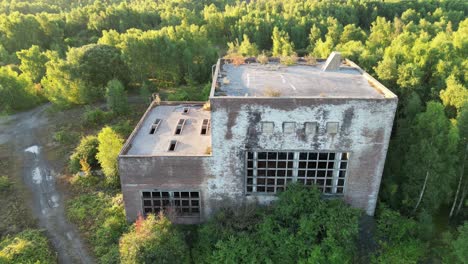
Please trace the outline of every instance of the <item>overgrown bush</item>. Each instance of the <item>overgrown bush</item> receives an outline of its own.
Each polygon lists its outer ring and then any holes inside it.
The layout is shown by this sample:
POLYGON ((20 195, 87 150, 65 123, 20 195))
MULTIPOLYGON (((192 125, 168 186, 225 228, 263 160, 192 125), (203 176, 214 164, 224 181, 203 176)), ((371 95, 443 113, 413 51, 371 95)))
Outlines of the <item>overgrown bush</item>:
POLYGON ((123 141, 122 137, 118 134, 110 127, 104 127, 97 136, 99 144, 98 147, 98 152, 96 156, 97 160, 98 160, 103 172, 106 177, 106 182, 113 186, 119 186, 118 169, 117 157, 123 145, 123 141))
POLYGON ((122 264, 165 263, 190 263, 190 259, 189 250, 184 240, 182 235, 171 223, 164 215, 160 214, 159 216, 149 215, 145 220, 141 217, 137 220, 130 231, 122 236, 119 248, 122 264))
POLYGON ((128 114, 129 108, 125 88, 121 82, 116 79, 112 79, 114 80, 109 81, 106 87, 106 93, 105 95, 108 109, 114 113, 118 115, 124 115, 128 114))
POLYGON ((87 108, 85 112, 83 113, 82 118, 83 125, 91 127, 96 127, 103 124, 107 122, 112 118, 113 114, 110 112, 106 112, 100 109, 96 108, 97 109, 87 108))
POLYGON ((6 176, 0 176, 0 192, 6 191, 10 189, 12 185, 12 183, 8 177, 6 176))
POLYGON ((358 231, 358 225, 359 211, 346 205, 340 200, 323 200, 318 190, 294 184, 279 195, 279 200, 270 207, 263 209, 249 210, 241 217, 232 214, 232 210, 223 210, 217 214, 213 220, 201 226, 193 252, 195 263, 337 263, 351 263, 356 256, 355 241, 358 231))
POLYGON ((130 120, 123 120, 116 123, 116 124, 112 126, 112 129, 117 133, 123 138, 126 138, 130 135, 134 128, 134 125, 131 124, 130 120))
POLYGON ((82 169, 81 161, 83 160, 93 169, 97 169, 99 166, 97 159, 96 160, 97 149, 99 142, 96 136, 87 136, 82 138, 79 144, 75 149, 73 153, 70 157, 69 166, 71 172, 76 173, 82 169))
POLYGON ((297 63, 298 59, 298 57, 296 53, 293 53, 293 54, 286 56, 281 56, 280 59, 280 63, 287 66, 295 65, 297 63))
POLYGON ((53 134, 53 138, 55 142, 65 145, 69 145, 74 144, 78 141, 79 135, 77 132, 68 130, 69 129, 63 128, 58 131, 57 131, 53 134))
POLYGON ((427 252, 427 245, 419 239, 421 231, 419 223, 412 219, 401 216, 398 212, 387 209, 382 204, 377 216, 377 239, 380 247, 378 251, 372 258, 372 263, 418 263, 422 261, 427 252))
POLYGON ((0 263, 57 263, 56 258, 49 245, 46 236, 37 230, 27 229, 13 236, 7 236, 0 241, 0 263))
POLYGON ((83 232, 90 243, 94 252, 100 261, 100 263, 119 263, 118 242, 121 235, 128 229, 128 225, 125 216, 123 205, 123 199, 121 194, 117 195, 113 197, 108 194, 99 192, 95 193, 85 194, 70 200, 67 205, 67 214, 71 221, 78 225, 79 229, 83 232))

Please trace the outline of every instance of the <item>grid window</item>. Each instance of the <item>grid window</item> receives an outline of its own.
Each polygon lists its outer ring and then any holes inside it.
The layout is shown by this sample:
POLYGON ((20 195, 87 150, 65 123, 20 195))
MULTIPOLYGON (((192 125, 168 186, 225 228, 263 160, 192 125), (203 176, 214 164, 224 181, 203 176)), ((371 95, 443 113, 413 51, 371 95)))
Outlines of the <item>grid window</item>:
POLYGON ((308 186, 315 185, 322 193, 329 194, 343 194, 349 153, 321 152, 273 152, 269 151, 267 152, 247 152, 246 157, 247 172, 246 179, 246 189, 247 193, 274 193, 284 190, 287 184, 291 182, 298 182, 308 186))
POLYGON ((182 217, 200 217, 200 192, 196 191, 158 191, 142 191, 142 201, 143 211, 145 215, 153 213, 157 214, 162 211, 171 210, 176 213, 177 216, 182 217))
POLYGON ((207 134, 209 130, 210 124, 209 119, 203 119, 201 130, 201 135, 207 135, 207 134))

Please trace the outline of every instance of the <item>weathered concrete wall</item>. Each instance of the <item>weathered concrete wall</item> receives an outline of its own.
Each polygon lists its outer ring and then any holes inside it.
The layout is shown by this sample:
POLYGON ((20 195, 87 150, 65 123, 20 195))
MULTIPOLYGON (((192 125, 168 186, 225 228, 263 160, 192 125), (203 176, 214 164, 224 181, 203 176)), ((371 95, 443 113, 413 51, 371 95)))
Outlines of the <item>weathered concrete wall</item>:
POLYGON ((337 99, 315 98, 253 98, 231 97, 215 97, 211 99, 212 116, 212 144, 213 154, 210 160, 205 160, 205 167, 215 176, 207 179, 205 195, 213 199, 219 199, 226 196, 236 200, 249 199, 255 199, 263 203, 270 202, 274 197, 267 195, 253 195, 245 196, 244 172, 245 168, 244 154, 246 149, 254 149, 275 150, 342 151, 351 153, 348 168, 344 197, 345 201, 353 206, 364 209, 368 215, 373 215, 377 198, 395 111, 398 99, 337 99), (318 132, 313 136, 306 136, 303 130, 303 122, 318 122, 318 132), (260 132, 260 121, 270 121, 275 123, 275 132, 271 134, 264 134, 260 132), (282 131, 282 123, 292 121, 298 124, 296 133, 284 135, 282 131), (326 122, 339 122, 339 132, 335 135, 326 134, 326 122))
POLYGON ((196 156, 192 157, 182 156, 172 156, 168 157, 158 156, 121 156, 119 159, 119 169, 122 191, 124 197, 127 221, 134 221, 140 212, 142 214, 142 204, 141 191, 156 189, 166 191, 200 191, 201 199, 201 219, 184 219, 190 223, 195 223, 204 218, 205 214, 204 208, 207 203, 203 184, 206 178, 210 178, 210 172, 205 170, 204 161, 210 156, 196 156))
POLYGON ((200 191, 201 199, 201 219, 184 219, 185 223, 194 223, 205 220, 220 206, 226 201, 233 201, 240 203, 247 201, 256 201, 262 203, 270 203, 276 196, 262 194, 245 196, 245 153, 246 149, 267 150, 296 150, 350 152, 344 196, 344 200, 353 206, 364 209, 371 216, 374 212, 397 103, 397 99, 293 98, 211 97, 211 120, 212 156, 130 156, 123 154, 119 159, 119 166, 122 188, 128 220, 133 221, 142 210, 141 191, 155 189, 168 191, 193 190, 200 191), (263 121, 275 122, 275 132, 271 134, 260 134, 260 124, 263 121), (282 134, 282 122, 297 122, 297 132, 290 134, 282 134), (304 133, 304 122, 318 122, 318 132, 311 136, 304 133), (339 132, 335 135, 326 134, 326 122, 339 122, 339 132))

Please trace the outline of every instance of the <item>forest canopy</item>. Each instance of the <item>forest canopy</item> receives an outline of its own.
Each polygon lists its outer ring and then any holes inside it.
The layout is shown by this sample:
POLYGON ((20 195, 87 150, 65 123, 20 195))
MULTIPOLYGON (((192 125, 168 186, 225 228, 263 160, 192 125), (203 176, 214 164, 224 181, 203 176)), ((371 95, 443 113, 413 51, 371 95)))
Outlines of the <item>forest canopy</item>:
MULTIPOLYGON (((384 217, 377 221, 383 243, 389 243, 395 247, 380 246, 381 254, 371 261, 379 263, 394 259, 422 260, 430 254, 447 262, 458 261, 466 244, 466 220, 468 216, 468 91, 466 83, 468 79, 468 2, 462 0, 394 1, 360 0, 339 1, 297 0, 267 0, 247 1, 225 0, 168 0, 162 1, 140 0, 1 0, 0 5, 0 114, 25 110, 47 101, 62 107, 88 104, 106 99, 113 112, 125 112, 126 104, 116 104, 128 93, 138 89, 145 95, 171 88, 178 91, 163 99, 180 100, 206 100, 212 66, 219 57, 225 56, 242 63, 246 57, 255 57, 260 63, 270 56, 280 57, 280 62, 289 65, 302 56, 310 62, 325 58, 334 50, 355 62, 399 96, 399 102, 379 197, 384 217), (441 229, 457 237, 456 244, 443 244, 454 253, 438 257, 436 252, 428 253, 426 245, 440 246, 441 229), (396 220, 405 218, 401 225, 405 238, 387 236, 385 219, 396 220), (395 248, 415 249, 403 257, 395 248), (427 229, 416 234, 411 228, 418 225, 427 229)), ((254 237, 237 235, 232 238, 224 238, 211 258, 219 260, 232 243, 253 243, 254 237)), ((90 166, 96 166, 96 160, 86 159, 90 166)), ((101 139, 92 138, 88 143, 92 145, 101 139)), ((271 228, 266 221, 261 228, 271 228)), ((79 160, 75 159, 75 167, 79 168, 79 160)), ((110 171, 109 175, 114 176, 118 172, 110 171)))

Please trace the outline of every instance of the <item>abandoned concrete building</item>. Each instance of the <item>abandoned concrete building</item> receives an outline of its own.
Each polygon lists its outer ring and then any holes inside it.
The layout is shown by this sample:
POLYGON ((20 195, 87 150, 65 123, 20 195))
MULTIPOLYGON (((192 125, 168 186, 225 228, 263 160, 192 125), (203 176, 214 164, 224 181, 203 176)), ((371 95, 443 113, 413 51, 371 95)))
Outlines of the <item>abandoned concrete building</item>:
POLYGON ((209 102, 165 102, 153 101, 125 144, 119 156, 119 168, 127 218, 133 222, 138 214, 157 213, 164 210, 172 213, 178 223, 197 223, 205 220, 218 208, 226 203, 256 202, 262 204, 267 204, 274 200, 277 193, 285 189, 288 183, 296 182, 308 185, 314 185, 326 196, 340 198, 352 206, 363 209, 369 216, 374 214, 382 174, 398 98, 389 90, 349 60, 342 60, 339 53, 333 53, 327 60, 311 65, 300 59, 295 65, 285 66, 273 61, 263 65, 254 61, 239 65, 234 65, 223 59, 219 60, 214 71, 209 102))

